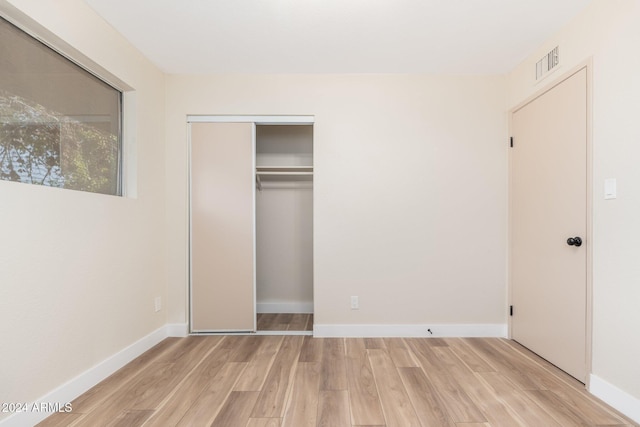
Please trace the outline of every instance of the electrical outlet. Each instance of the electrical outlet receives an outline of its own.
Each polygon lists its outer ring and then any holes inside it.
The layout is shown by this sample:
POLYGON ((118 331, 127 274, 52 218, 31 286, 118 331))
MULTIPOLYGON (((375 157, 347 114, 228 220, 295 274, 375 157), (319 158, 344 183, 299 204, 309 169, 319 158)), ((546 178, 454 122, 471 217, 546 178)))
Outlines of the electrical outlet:
POLYGON ((351 309, 354 310, 358 310, 359 308, 359 297, 357 296, 351 296, 351 309))
POLYGON ((155 305, 155 312, 159 312, 161 310, 162 306, 162 301, 161 297, 157 296, 159 297, 155 297, 154 303, 155 305))

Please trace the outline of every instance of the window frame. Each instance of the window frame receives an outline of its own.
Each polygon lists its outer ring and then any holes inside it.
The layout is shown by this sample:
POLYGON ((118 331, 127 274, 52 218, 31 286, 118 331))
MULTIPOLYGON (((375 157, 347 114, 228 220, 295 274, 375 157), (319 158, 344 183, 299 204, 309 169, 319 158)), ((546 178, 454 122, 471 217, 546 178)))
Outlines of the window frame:
POLYGON ((130 121, 135 123, 135 117, 130 117, 130 112, 127 107, 135 104, 135 92, 132 87, 52 32, 12 5, 5 2, 0 2, 0 17, 48 49, 70 62, 108 86, 118 92, 117 145, 116 193, 105 193, 76 190, 100 195, 122 197, 135 197, 137 192, 135 185, 136 181, 135 170, 128 162, 129 150, 135 151, 135 143, 130 138, 133 134, 130 121))

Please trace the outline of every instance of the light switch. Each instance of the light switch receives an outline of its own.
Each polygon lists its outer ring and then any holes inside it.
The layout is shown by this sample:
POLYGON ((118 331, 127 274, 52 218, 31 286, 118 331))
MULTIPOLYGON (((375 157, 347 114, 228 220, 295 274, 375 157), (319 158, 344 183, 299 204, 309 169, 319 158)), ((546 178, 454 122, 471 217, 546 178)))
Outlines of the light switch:
POLYGON ((615 178, 611 178, 609 179, 605 179, 604 186, 604 192, 605 190, 604 198, 607 199, 615 199, 617 196, 617 191, 616 187, 617 185, 616 180, 615 178))

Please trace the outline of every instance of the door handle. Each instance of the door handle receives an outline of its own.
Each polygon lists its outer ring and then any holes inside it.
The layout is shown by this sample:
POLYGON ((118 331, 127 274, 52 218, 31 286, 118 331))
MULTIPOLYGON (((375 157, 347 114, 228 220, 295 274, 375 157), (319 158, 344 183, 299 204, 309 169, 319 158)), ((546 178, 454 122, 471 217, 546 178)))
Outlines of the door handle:
POLYGON ((571 237, 567 239, 567 245, 579 247, 582 245, 582 239, 579 237, 571 237))

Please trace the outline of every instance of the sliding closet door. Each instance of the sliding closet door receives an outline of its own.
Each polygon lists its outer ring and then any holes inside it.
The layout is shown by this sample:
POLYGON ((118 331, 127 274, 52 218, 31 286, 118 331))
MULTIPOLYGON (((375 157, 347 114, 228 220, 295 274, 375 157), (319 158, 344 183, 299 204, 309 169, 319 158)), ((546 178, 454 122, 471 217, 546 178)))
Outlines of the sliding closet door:
POLYGON ((254 216, 254 192, 255 186, 254 163, 254 123, 191 123, 191 332, 255 331, 254 216))

